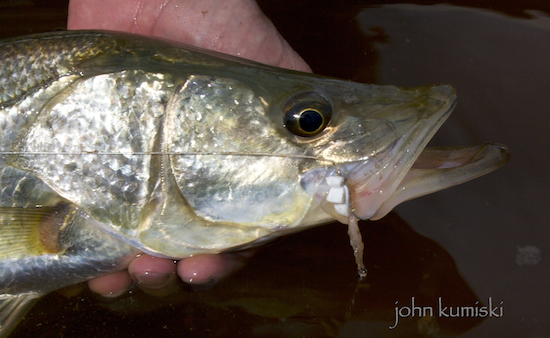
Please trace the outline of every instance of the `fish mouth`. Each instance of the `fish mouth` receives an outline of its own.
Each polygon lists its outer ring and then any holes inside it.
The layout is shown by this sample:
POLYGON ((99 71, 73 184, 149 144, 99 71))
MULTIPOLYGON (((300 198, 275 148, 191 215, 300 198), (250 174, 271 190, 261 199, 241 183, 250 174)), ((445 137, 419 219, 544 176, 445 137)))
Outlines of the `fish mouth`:
POLYGON ((498 168, 507 162, 510 156, 507 148, 499 144, 487 144, 478 146, 462 147, 441 147, 425 148, 428 143, 453 110, 456 103, 456 95, 448 93, 448 88, 442 87, 434 87, 433 91, 440 91, 442 95, 448 95, 447 103, 442 105, 429 116, 418 121, 401 137, 396 140, 384 150, 371 158, 342 165, 349 193, 351 211, 357 218, 376 220, 381 218, 391 211, 397 205, 405 201, 457 185, 486 174, 498 168))
MULTIPOLYGON (((439 147, 425 148, 391 194, 368 219, 375 220, 382 218, 400 203, 463 183, 486 174, 500 167, 509 160, 510 154, 508 150, 503 144, 489 143, 484 145, 465 147, 439 147)), ((351 195, 351 199, 354 206, 361 206, 362 200, 361 195, 355 196, 351 195)), ((355 214, 361 218, 361 214, 355 214)))
MULTIPOLYGON (((369 113, 368 117, 378 122, 370 124, 375 127, 348 143, 354 150, 363 155, 359 158, 341 161, 344 157, 334 158, 334 165, 330 168, 320 168, 309 170, 303 174, 301 179, 303 188, 316 199, 324 213, 347 225, 353 213, 356 218, 376 220, 381 218, 402 202, 454 186, 466 182, 495 170, 507 162, 510 156, 507 148, 499 144, 489 144, 465 147, 426 147, 429 141, 450 115, 456 104, 456 93, 451 86, 439 85, 409 91, 407 95, 400 96, 396 94, 396 99, 377 111, 369 113), (419 95, 408 95, 412 92, 419 95)), ((352 153, 348 148, 342 151, 340 147, 336 147, 327 154, 352 153)))

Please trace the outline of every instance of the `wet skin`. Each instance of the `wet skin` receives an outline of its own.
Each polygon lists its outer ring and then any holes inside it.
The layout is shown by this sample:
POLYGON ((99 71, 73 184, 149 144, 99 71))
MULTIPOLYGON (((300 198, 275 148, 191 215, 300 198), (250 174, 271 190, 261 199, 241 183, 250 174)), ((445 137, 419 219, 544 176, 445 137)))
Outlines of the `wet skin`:
MULTIPOLYGON (((179 41, 199 47, 234 55, 275 66, 310 72, 310 68, 305 62, 287 43, 253 0, 71 0, 69 6, 68 29, 97 29, 122 31, 179 41)), ((106 297, 113 297, 123 294, 136 282, 139 287, 149 293, 161 295, 168 294, 180 285, 179 279, 198 288, 204 288, 212 285, 222 278, 237 270, 252 253, 252 251, 235 254, 199 255, 178 261, 141 254, 129 263, 127 270, 93 279, 88 282, 89 289, 106 297)))

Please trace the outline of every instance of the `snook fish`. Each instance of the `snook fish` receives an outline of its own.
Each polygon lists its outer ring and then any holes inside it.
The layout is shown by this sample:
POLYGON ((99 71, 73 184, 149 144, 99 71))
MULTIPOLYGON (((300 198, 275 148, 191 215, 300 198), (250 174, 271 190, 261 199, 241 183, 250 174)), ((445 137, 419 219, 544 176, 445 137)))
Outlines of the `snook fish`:
POLYGON ((449 115, 457 102, 454 88, 444 85, 407 89, 356 83, 280 69, 225 55, 148 38, 119 33, 83 31, 46 34, 1 41, 0 47, 0 326, 5 335, 38 297, 53 290, 125 268, 128 258, 140 251, 158 256, 179 259, 195 254, 236 250, 334 220, 354 225, 358 219, 379 219, 398 203, 470 180, 494 170, 509 159, 506 147, 492 144, 476 147, 423 149, 449 115))

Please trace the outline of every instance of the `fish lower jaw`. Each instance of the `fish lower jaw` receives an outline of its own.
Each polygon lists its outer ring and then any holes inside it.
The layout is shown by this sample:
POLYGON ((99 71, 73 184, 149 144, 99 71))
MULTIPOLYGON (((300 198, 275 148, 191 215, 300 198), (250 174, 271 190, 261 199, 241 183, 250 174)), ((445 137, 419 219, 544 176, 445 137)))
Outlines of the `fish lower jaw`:
MULTIPOLYGON (((500 144, 486 144, 477 146, 461 147, 443 147, 425 148, 412 166, 394 187, 392 191, 383 198, 366 214, 364 209, 357 213, 359 217, 368 215, 371 220, 376 220, 385 216, 396 206, 403 202, 461 184, 486 174, 498 168, 507 162, 510 156, 507 148, 500 144)), ((383 190, 374 189, 370 191, 359 191, 352 195, 352 205, 357 206, 364 206, 372 201, 372 195, 378 193, 382 196, 383 190)))
POLYGON ((355 216, 360 219, 364 220, 371 219, 376 213, 379 207, 384 202, 379 200, 384 196, 384 191, 380 189, 376 189, 372 190, 365 190, 352 193, 352 203, 353 207, 352 210, 355 216))

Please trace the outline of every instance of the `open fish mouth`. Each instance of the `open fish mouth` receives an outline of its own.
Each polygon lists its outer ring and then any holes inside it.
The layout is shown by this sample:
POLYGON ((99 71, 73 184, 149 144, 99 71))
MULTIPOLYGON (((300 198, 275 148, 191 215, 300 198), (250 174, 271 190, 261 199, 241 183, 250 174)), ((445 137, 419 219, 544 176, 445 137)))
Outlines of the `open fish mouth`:
POLYGON ((323 209, 343 223, 348 223, 348 216, 353 213, 357 218, 376 220, 383 217, 399 204, 405 201, 457 185, 486 174, 498 168, 507 162, 510 156, 507 148, 499 144, 489 144, 465 147, 438 147, 426 148, 427 144, 452 112, 456 103, 456 96, 453 89, 447 86, 437 86, 430 89, 434 96, 445 103, 430 112, 402 114, 397 118, 386 117, 393 128, 405 131, 391 143, 375 154, 357 161, 339 164, 337 169, 345 179, 347 199, 346 206, 325 204, 323 209), (348 211, 341 211, 349 206, 348 211))
MULTIPOLYGON (((493 171, 508 161, 509 157, 509 151, 505 146, 498 144, 487 144, 479 146, 448 148, 443 147, 425 148, 390 195, 369 218, 375 220, 382 218, 396 206, 405 201, 451 187, 468 181, 493 171)), ((364 198, 361 194, 365 194, 367 192, 351 189, 351 199, 356 210, 355 214, 362 219, 360 211, 364 210, 362 202, 364 198)), ((369 193, 384 194, 383 190, 376 190, 369 193)))
MULTIPOLYGON (((388 214, 394 207, 403 202, 461 184, 491 172, 503 165, 509 160, 510 154, 507 148, 503 145, 495 143, 488 143, 483 145, 462 147, 434 147, 424 148, 414 160, 408 169, 400 168, 394 165, 386 165, 380 168, 373 174, 372 170, 374 166, 367 161, 351 163, 339 166, 348 172, 345 179, 345 186, 348 193, 348 205, 327 203, 323 205, 323 209, 341 222, 347 224, 349 214, 353 213, 357 218, 364 219, 377 220, 388 214)), ((408 159, 402 158, 395 162, 405 161, 408 159)))

